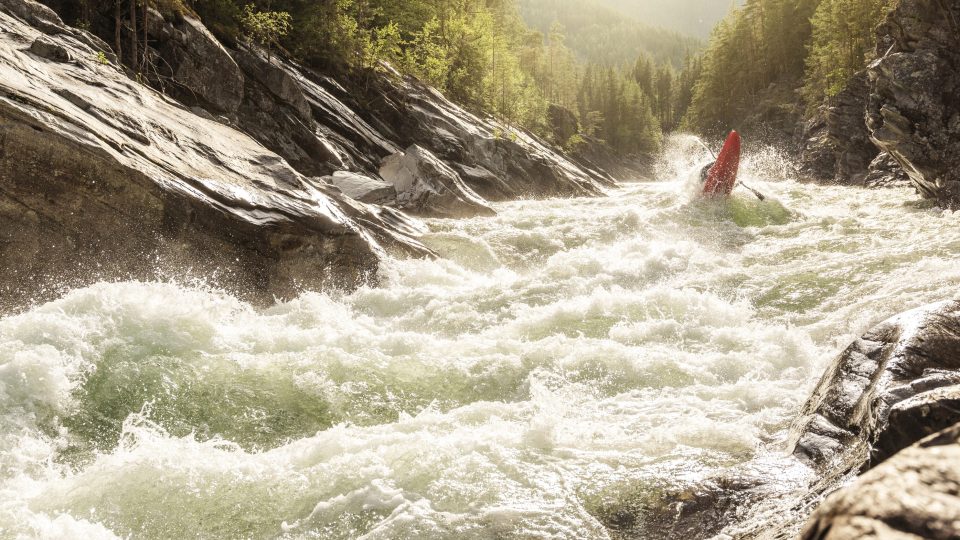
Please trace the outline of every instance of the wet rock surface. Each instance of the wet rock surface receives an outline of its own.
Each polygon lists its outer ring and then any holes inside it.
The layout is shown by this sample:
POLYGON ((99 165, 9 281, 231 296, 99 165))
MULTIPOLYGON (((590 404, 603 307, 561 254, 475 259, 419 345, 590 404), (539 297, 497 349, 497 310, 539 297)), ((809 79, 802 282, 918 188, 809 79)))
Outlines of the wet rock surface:
POLYGON ((918 438, 960 420, 960 409, 954 410, 955 391, 945 389, 960 384, 960 301, 950 301, 922 308, 899 315, 879 325, 852 344, 829 368, 802 412, 794 433, 794 454, 822 469, 860 469, 874 465, 898 450, 913 444, 918 438), (916 425, 915 421, 921 418, 924 424, 916 425))
POLYGON ((267 59, 265 54, 252 47, 241 46, 231 52, 246 75, 245 97, 234 120, 242 129, 285 158, 299 171, 310 176, 326 176, 338 171, 351 171, 378 178, 383 159, 416 145, 428 151, 457 173, 470 189, 486 200, 511 200, 524 197, 593 196, 602 194, 604 186, 612 185, 612 177, 592 166, 576 162, 529 134, 514 130, 489 118, 481 118, 452 103, 433 89, 412 78, 404 77, 385 66, 383 73, 367 73, 359 80, 343 74, 339 80, 280 58, 267 59))
POLYGON ((0 251, 1 307, 7 309, 57 294, 58 290, 104 279, 153 279, 171 267, 182 278, 186 268, 223 286, 234 286, 246 297, 268 301, 295 295, 303 288, 352 287, 375 280, 377 264, 385 248, 398 248, 416 255, 430 252, 380 213, 304 176, 248 136, 224 124, 194 115, 189 109, 128 78, 117 66, 97 61, 95 50, 66 30, 48 38, 77 60, 70 62, 49 62, 28 51, 43 32, 10 12, 31 12, 28 0, 3 0, 6 11, 0 14, 0 251))
MULTIPOLYGON (((90 33, 67 26, 51 8, 30 0, 0 0, 0 118, 0 220, 3 224, 1 276, 9 283, 32 282, 4 291, 3 308, 55 295, 57 291, 98 279, 155 277, 171 266, 189 267, 197 276, 216 274, 219 285, 237 284, 264 299, 289 297, 302 288, 353 287, 375 279, 376 263, 387 248, 423 256, 431 253, 414 239, 423 228, 398 211, 364 204, 389 204, 424 215, 454 217, 494 214, 478 191, 493 199, 600 194, 611 180, 605 173, 580 165, 533 137, 467 112, 425 85, 392 72, 365 75, 372 80, 334 79, 238 42, 228 50, 189 14, 149 11, 142 77, 155 91, 137 82, 129 69, 120 67, 109 45, 90 33), (379 175, 384 158, 400 154, 409 189, 402 195, 379 175), (63 268, 80 268, 64 281, 63 268)), ((75 10, 73 3, 49 2, 55 9, 75 10)))
POLYGON ((638 493, 633 500, 617 501, 615 505, 595 511, 599 518, 610 531, 612 539, 623 540, 685 540, 695 538, 711 538, 722 533, 727 526, 737 518, 739 512, 759 503, 765 497, 771 496, 768 479, 747 470, 735 470, 724 476, 708 479, 682 487, 675 486, 665 490, 653 489, 645 493, 638 493))
MULTIPOLYGON (((891 407, 887 428, 879 433, 871 451, 871 463, 879 463, 889 458, 907 446, 912 441, 916 441, 953 425, 960 420, 960 384, 922 392, 891 407)), ((960 373, 953 377, 953 379, 960 383, 960 373)))
POLYGON ((909 178, 900 165, 888 152, 881 152, 871 163, 864 181, 864 186, 870 188, 900 187, 910 185, 911 183, 909 178))
POLYGON ((460 174, 466 184, 480 196, 491 201, 564 196, 594 196, 602 194, 604 187, 613 185, 613 179, 605 172, 576 162, 527 132, 511 128, 495 120, 478 116, 451 102, 435 90, 412 78, 393 75, 379 76, 358 87, 366 91, 350 92, 331 78, 318 79, 329 93, 354 110, 371 126, 401 149, 415 144, 428 150, 460 174), (358 106, 357 97, 364 99, 366 106, 358 106))
POLYGON ((799 494, 785 498, 774 507, 788 517, 775 524, 769 519, 744 530, 737 538, 778 539, 794 537, 811 515, 801 537, 805 539, 850 538, 956 538, 960 504, 956 482, 960 477, 958 436, 960 417, 960 301, 948 301, 906 312, 876 326, 848 347, 829 367, 793 428, 793 455, 816 471, 810 486, 799 494), (823 496, 847 485, 824 501, 823 496))
POLYGON ((358 201, 374 204, 380 204, 395 203, 397 198, 396 188, 388 182, 359 174, 345 171, 338 171, 331 176, 325 177, 326 181, 340 189, 346 196, 358 201))
POLYGON ((801 535, 802 540, 877 539, 951 539, 960 537, 960 464, 960 426, 954 426, 928 438, 900 453, 864 475, 851 485, 831 495, 814 514, 801 535))
POLYGON ((68 62, 73 59, 66 49, 45 36, 39 36, 30 46, 28 51, 36 56, 57 62, 68 62))
POLYGON ((397 207, 415 214, 441 217, 469 217, 481 215, 495 215, 494 211, 462 180, 459 174, 426 149, 415 144, 404 152, 395 154, 385 159, 379 174, 396 189, 397 207))
POLYGON ((200 21, 186 15, 169 15, 165 17, 155 10, 149 8, 147 29, 153 53, 150 57, 152 66, 145 74, 157 82, 157 77, 162 76, 164 81, 170 81, 169 88, 164 89, 186 104, 201 104, 221 113, 231 114, 236 112, 244 95, 244 77, 239 67, 227 51, 203 25, 200 21))
POLYGON ((877 59, 869 68, 870 95, 867 104, 867 125, 874 143, 898 161, 910 179, 924 197, 936 199, 944 206, 956 208, 960 203, 960 98, 960 13, 960 4, 935 0, 906 0, 899 3, 878 29, 877 59))
MULTIPOLYGON (((794 425, 789 446, 794 458, 767 470, 780 470, 783 477, 800 479, 795 489, 766 490, 764 497, 746 499, 739 513, 730 514, 732 524, 722 530, 722 538, 769 540, 803 539, 906 538, 957 538, 960 502, 958 498, 960 417, 960 301, 953 300, 906 312, 883 322, 854 342, 830 365, 794 425)), ((746 493, 765 490, 763 481, 746 493)))

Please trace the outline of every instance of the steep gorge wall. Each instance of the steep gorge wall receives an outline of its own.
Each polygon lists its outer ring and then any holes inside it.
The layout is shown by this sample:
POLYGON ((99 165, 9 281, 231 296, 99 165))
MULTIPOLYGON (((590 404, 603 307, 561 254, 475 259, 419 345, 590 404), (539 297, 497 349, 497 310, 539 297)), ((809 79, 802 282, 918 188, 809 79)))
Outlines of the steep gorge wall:
POLYGON ((867 105, 867 125, 871 138, 878 147, 891 155, 901 166, 912 182, 925 197, 936 199, 945 207, 960 208, 960 21, 960 3, 948 0, 902 0, 878 29, 878 59, 869 67, 870 93, 867 105))
POLYGON ((900 0, 877 29, 876 61, 850 80, 842 92, 827 101, 803 127, 801 139, 801 168, 806 177, 817 180, 857 185, 885 185, 909 181, 923 197, 937 200, 941 206, 956 208, 960 203, 960 87, 960 6, 955 2, 935 0, 900 0))
MULTIPOLYGON (((303 289, 350 288, 375 281, 379 261, 389 250, 421 257, 432 254, 415 239, 423 226, 395 209, 351 200, 336 184, 344 177, 391 187, 380 175, 386 158, 410 155, 412 171, 428 171, 412 181, 422 195, 408 211, 451 217, 492 213, 478 193, 493 201, 523 197, 598 195, 611 180, 605 173, 577 164, 530 135, 464 111, 418 81, 393 73, 379 74, 361 86, 352 80, 339 81, 239 44, 227 49, 190 16, 148 12, 148 68, 140 79, 121 66, 107 43, 88 32, 66 26, 54 10, 31 0, 0 0, 0 283, 0 310, 55 296, 61 290, 104 279, 145 279, 193 276, 234 288, 246 297, 264 301, 293 296, 303 289)), ((395 193, 382 201, 399 208, 404 198, 395 193)))
POLYGON ((525 197, 597 195, 613 181, 606 173, 572 159, 528 133, 464 110, 430 87, 413 78, 403 76, 386 66, 376 72, 323 74, 283 58, 268 58, 262 51, 240 42, 224 47, 197 21, 185 15, 149 13, 150 69, 146 70, 149 83, 165 90, 184 103, 200 107, 225 118, 286 159, 298 171, 309 176, 327 176, 342 170, 378 177, 384 159, 416 145, 428 149, 458 173, 470 188, 489 200, 507 200, 525 197))
POLYGON ((9 309, 58 294, 59 290, 103 279, 153 279, 164 274, 186 280, 191 275, 234 287, 248 298, 265 301, 295 295, 302 288, 352 287, 375 281, 377 263, 388 248, 415 254, 429 254, 392 215, 386 216, 383 210, 354 202, 323 183, 303 175, 254 140, 226 124, 197 115, 180 104, 128 78, 116 64, 101 60, 104 44, 91 35, 64 25, 53 11, 27 0, 0 1, 0 262, 0 308, 9 309))

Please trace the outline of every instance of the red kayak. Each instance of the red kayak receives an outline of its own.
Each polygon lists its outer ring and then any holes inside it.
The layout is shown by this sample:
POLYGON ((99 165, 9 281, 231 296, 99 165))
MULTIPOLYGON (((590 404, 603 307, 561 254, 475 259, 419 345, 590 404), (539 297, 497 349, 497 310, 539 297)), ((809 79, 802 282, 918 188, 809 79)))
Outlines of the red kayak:
POLYGON ((732 131, 728 137, 715 163, 709 171, 704 186, 704 195, 716 195, 729 196, 737 181, 741 149, 741 139, 737 131, 732 131))

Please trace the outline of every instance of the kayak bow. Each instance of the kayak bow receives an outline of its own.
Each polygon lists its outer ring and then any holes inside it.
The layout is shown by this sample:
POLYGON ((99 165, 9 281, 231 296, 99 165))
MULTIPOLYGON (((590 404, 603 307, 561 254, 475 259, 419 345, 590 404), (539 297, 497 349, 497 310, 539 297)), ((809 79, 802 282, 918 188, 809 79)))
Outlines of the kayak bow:
POLYGON ((737 131, 732 131, 728 137, 715 163, 708 173, 703 192, 706 195, 714 195, 729 196, 736 184, 741 150, 741 139, 737 131))

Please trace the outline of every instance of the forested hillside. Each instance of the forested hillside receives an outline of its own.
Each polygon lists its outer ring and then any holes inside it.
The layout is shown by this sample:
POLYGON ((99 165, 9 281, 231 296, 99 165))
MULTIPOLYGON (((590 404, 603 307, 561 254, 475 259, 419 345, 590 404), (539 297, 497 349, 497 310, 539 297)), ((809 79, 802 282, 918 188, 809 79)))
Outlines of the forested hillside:
POLYGON ((721 131, 747 123, 753 125, 764 124, 789 131, 805 111, 812 111, 826 98, 841 91, 851 75, 866 66, 875 45, 874 30, 890 0, 748 0, 743 7, 733 12, 716 27, 702 61, 702 73, 696 84, 692 105, 686 116, 689 127, 706 132, 721 131))
POLYGON ((726 1, 722 0, 598 0, 608 7, 638 20, 648 25, 660 27, 703 39, 708 38, 716 24, 731 10, 734 5, 743 5, 743 0, 726 1))
MULTIPOLYGON (((698 41, 631 22, 617 25, 624 17, 602 9, 585 9, 582 3, 548 1, 563 8, 553 14, 541 14, 537 28, 531 28, 521 16, 521 7, 530 5, 527 0, 415 0, 399 2, 388 0, 340 0, 320 2, 297 0, 273 0, 257 5, 244 0, 83 0, 79 3, 50 0, 75 24, 94 28, 102 36, 112 36, 116 28, 125 27, 124 36, 145 24, 145 5, 165 12, 194 13, 226 43, 253 41, 280 54, 287 54, 316 69, 351 73, 353 77, 384 70, 381 60, 425 81, 471 111, 490 114, 508 123, 556 139, 548 117, 551 104, 573 111, 583 129, 572 137, 554 142, 572 149, 586 137, 607 142, 620 153, 651 152, 658 148, 662 128, 673 123, 673 68, 662 68, 671 81, 669 90, 654 84, 663 64, 681 65, 698 49, 698 41), (648 54, 639 64, 650 66, 637 79, 634 67, 641 52, 648 54), (565 29, 554 14, 571 24, 575 15, 585 22, 565 29), (671 94, 663 100, 657 94, 671 94)), ((123 61, 137 71, 145 63, 136 43, 118 39, 114 45, 123 61)))
POLYGON ((534 28, 546 33, 559 27, 566 37, 568 45, 583 61, 614 66, 633 63, 640 54, 650 55, 658 64, 670 64, 679 69, 688 55, 699 51, 703 45, 701 41, 678 32, 643 23, 639 20, 607 7, 597 0, 519 0, 520 11, 525 21, 534 28))

